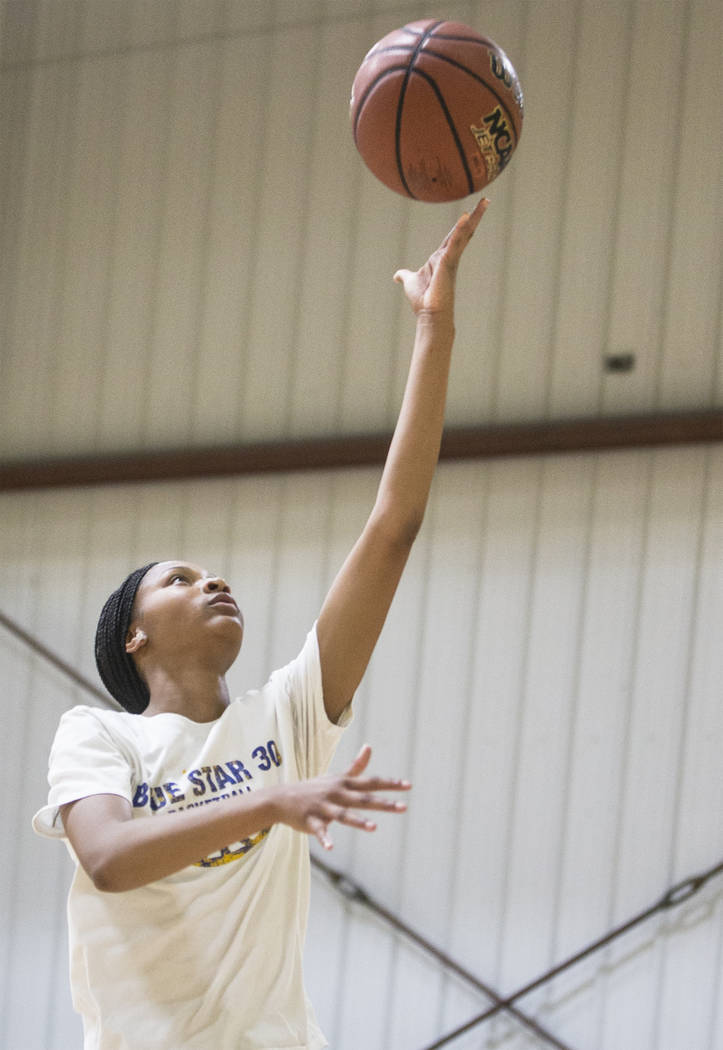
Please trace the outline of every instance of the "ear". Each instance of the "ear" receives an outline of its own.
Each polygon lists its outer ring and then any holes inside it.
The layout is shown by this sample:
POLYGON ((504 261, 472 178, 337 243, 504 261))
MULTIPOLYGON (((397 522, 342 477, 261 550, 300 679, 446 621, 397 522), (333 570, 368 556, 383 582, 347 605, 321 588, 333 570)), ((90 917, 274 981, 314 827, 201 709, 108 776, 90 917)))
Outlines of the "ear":
POLYGON ((140 627, 136 626, 130 628, 126 636, 125 649, 126 653, 133 654, 147 644, 148 638, 145 632, 140 627))

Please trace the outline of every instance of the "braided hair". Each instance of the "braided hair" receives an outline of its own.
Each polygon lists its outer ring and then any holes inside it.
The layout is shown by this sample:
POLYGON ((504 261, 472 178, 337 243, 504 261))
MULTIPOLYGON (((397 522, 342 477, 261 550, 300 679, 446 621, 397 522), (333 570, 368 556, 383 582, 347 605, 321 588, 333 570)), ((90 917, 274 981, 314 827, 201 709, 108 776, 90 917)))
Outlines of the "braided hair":
POLYGON ((107 599, 99 617, 95 639, 95 653, 96 665, 103 683, 110 693, 128 713, 139 714, 148 706, 150 698, 148 687, 141 677, 131 655, 125 650, 126 638, 130 625, 134 600, 139 586, 144 576, 158 562, 151 562, 129 574, 120 586, 107 599))

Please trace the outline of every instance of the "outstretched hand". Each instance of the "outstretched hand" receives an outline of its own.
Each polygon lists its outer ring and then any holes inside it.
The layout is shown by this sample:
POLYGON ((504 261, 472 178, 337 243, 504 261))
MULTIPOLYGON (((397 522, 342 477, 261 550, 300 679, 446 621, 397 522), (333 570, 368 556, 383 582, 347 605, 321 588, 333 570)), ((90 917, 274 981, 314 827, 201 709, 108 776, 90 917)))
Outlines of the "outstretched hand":
POLYGON ((454 290, 457 268, 462 254, 473 235, 489 203, 486 198, 482 198, 471 212, 463 214, 435 252, 430 257, 423 267, 417 271, 401 269, 395 273, 394 280, 402 285, 414 312, 417 316, 439 314, 452 310, 454 301, 454 290))
POLYGON ((288 785, 284 793, 281 820, 296 830, 315 836, 325 850, 332 849, 332 842, 328 832, 329 825, 335 821, 344 825, 367 831, 376 830, 376 823, 358 814, 354 810, 367 810, 402 813, 407 809, 405 803, 392 801, 377 795, 377 791, 406 791, 412 786, 408 781, 378 777, 362 777, 371 757, 371 747, 365 744, 345 774, 324 776, 288 785))

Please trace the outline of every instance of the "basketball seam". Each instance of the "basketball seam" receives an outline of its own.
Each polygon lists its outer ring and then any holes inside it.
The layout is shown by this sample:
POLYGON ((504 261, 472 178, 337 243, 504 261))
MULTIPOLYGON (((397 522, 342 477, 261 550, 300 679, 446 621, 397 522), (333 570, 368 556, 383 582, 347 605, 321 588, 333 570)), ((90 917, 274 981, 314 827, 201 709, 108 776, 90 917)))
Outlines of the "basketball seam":
POLYGON ((408 62, 398 66, 390 67, 385 69, 371 82, 367 86, 357 105, 354 119, 353 130, 354 141, 357 142, 357 130, 360 117, 365 104, 368 97, 374 88, 384 79, 389 75, 400 72, 404 72, 408 70, 408 62))
POLYGON ((400 149, 402 115, 407 86, 411 75, 416 58, 425 42, 439 25, 444 24, 441 20, 430 26, 419 39, 418 43, 410 58, 407 69, 400 91, 397 107, 395 130, 395 151, 398 175, 407 194, 414 199, 418 199, 410 190, 403 172, 401 161, 401 147, 400 149))
POLYGON ((468 165, 466 154, 455 124, 442 93, 439 87, 432 77, 425 71, 419 69, 415 69, 411 71, 422 77, 429 83, 433 90, 441 107, 450 130, 453 136, 467 180, 470 194, 474 192, 474 181, 468 165))
POLYGON ((500 105, 504 110, 506 115, 510 122, 515 138, 515 148, 520 137, 519 136, 511 112, 507 104, 493 86, 478 74, 466 67, 456 60, 436 51, 425 49, 425 55, 430 55, 449 64, 470 76, 484 86, 497 100, 500 105))

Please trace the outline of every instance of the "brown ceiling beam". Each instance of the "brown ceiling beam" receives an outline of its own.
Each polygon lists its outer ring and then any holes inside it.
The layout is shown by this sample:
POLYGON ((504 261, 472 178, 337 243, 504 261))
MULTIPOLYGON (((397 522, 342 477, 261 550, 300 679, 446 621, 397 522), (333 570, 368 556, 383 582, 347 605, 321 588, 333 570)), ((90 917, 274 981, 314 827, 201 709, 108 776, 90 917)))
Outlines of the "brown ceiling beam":
MULTIPOLYGON (((0 491, 126 483, 170 481, 225 476, 304 471, 378 465, 384 461, 392 434, 386 433, 261 443, 233 446, 58 458, 0 463, 0 491)), ((447 428, 440 453, 443 460, 479 459, 719 442, 723 441, 723 410, 627 417, 566 420, 542 423, 447 428)))

